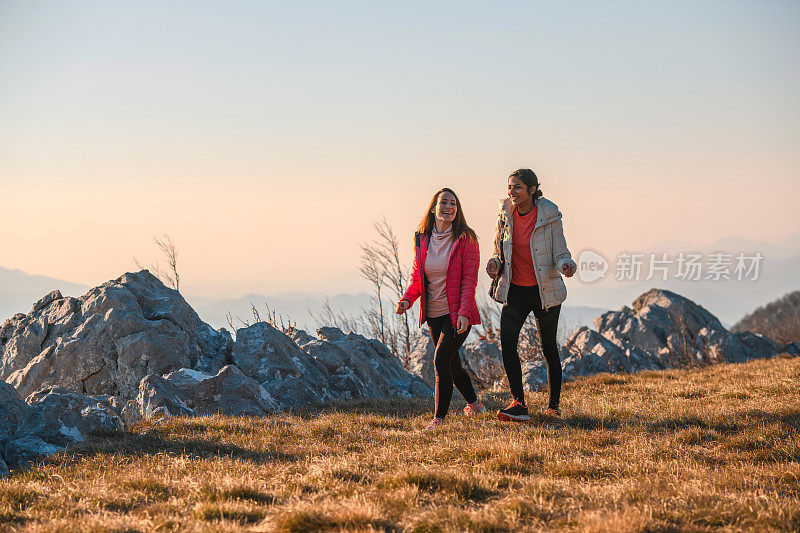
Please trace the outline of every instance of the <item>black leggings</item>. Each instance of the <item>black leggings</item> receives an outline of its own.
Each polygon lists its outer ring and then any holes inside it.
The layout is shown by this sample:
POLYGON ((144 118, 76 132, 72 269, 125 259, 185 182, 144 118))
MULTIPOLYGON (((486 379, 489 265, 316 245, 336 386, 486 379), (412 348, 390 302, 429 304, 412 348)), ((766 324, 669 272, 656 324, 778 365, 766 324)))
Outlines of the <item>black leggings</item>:
POLYGON ((525 402, 523 389, 521 364, 517 349, 520 331, 529 313, 533 311, 535 317, 543 352, 547 365, 550 394, 549 407, 555 409, 559 408, 562 377, 562 371, 556 337, 561 305, 549 308, 546 312, 542 307, 538 286, 519 286, 511 283, 506 303, 501 310, 501 346, 504 366, 508 377, 510 389, 514 398, 524 404, 525 402))
POLYGON ((457 334, 451 323, 450 314, 427 319, 432 339, 435 345, 434 361, 435 367, 435 417, 443 419, 447 414, 452 397, 454 384, 468 403, 475 403, 477 397, 469 376, 462 366, 459 354, 459 350, 469 334, 471 327, 470 325, 464 333, 457 334))

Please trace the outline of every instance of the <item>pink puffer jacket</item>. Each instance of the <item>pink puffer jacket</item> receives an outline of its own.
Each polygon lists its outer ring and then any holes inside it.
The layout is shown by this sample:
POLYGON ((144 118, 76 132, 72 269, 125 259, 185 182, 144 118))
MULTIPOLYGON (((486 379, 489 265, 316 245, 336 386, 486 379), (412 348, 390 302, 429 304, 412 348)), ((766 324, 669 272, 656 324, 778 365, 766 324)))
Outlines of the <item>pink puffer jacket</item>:
MULTIPOLYGON (((480 261, 479 244, 462 233, 453 244, 449 255, 446 279, 446 293, 451 321, 455 329, 458 316, 467 316, 470 325, 476 325, 481 323, 475 297, 480 261)), ((425 234, 415 233, 415 255, 410 283, 402 298, 412 304, 419 298, 420 302, 420 328, 426 320, 426 293, 425 286, 427 282, 424 273, 424 268, 429 239, 429 235, 425 234)))

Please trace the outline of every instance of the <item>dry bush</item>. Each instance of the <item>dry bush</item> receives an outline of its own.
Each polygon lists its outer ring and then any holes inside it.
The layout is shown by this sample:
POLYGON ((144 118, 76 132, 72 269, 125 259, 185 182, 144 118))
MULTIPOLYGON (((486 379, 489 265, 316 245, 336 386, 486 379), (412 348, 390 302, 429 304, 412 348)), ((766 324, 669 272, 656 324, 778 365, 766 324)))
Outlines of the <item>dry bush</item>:
POLYGON ((764 335, 784 344, 800 342, 800 291, 795 291, 785 295, 779 299, 757 309, 752 313, 742 318, 731 330, 735 331, 748 331, 764 335))

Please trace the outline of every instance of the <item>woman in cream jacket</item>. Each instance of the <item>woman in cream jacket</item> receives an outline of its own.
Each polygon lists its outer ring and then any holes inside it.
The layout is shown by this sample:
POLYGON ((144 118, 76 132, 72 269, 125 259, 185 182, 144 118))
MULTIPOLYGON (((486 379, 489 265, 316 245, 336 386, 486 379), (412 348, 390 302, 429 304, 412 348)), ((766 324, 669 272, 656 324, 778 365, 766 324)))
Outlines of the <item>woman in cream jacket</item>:
POLYGON ((560 274, 570 277, 576 272, 576 266, 567 247, 563 232, 562 215, 555 204, 542 196, 536 175, 529 169, 520 169, 511 174, 508 181, 508 198, 502 200, 495 235, 494 253, 485 270, 493 279, 489 295, 504 305, 501 314, 501 347, 504 364, 513 398, 511 405, 496 414, 502 420, 525 421, 530 419, 523 392, 521 364, 517 350, 518 339, 521 329, 530 312, 534 313, 544 356, 547 363, 550 394, 549 405, 543 415, 553 417, 561 416, 559 408, 562 373, 556 337, 561 303, 566 299, 567 291, 560 274))

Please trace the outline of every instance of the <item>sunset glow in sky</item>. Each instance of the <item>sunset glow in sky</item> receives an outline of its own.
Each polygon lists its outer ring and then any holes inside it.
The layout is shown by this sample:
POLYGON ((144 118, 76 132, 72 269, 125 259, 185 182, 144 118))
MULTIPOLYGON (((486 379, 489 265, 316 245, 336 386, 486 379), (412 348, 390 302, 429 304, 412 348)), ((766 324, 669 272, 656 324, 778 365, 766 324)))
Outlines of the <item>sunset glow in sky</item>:
POLYGON ((704 243, 732 235, 775 242, 800 231, 797 203, 800 195, 800 2, 464 2, 383 4, 374 2, 65 2, 5 1, 0 4, 0 225, 3 229, 0 265, 94 286, 134 268, 133 255, 146 264, 158 258, 153 235, 168 232, 179 246, 181 271, 187 292, 209 295, 303 291, 330 292, 368 290, 357 274, 359 243, 372 238, 371 221, 385 215, 399 236, 409 260, 411 235, 434 190, 447 185, 459 193, 468 221, 480 236, 484 258, 489 256, 498 199, 504 195, 509 172, 527 166, 538 173, 545 195, 560 205, 570 249, 594 248, 612 254, 673 239, 704 243))

